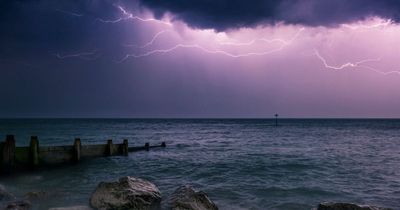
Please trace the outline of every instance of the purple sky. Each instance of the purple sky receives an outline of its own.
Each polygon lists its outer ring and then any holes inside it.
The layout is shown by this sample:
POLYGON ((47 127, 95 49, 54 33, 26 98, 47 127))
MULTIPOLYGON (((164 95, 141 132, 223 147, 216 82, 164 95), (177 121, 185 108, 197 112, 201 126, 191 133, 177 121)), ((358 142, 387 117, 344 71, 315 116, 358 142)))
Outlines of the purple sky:
POLYGON ((239 2, 219 3, 236 11, 223 13, 212 5, 186 5, 179 1, 171 1, 167 4, 156 0, 130 1, 60 1, 40 0, 36 1, 6 1, 0 4, 1 11, 0 60, 0 117, 184 117, 267 118, 278 112, 283 117, 400 117, 400 39, 400 27, 397 23, 398 4, 389 0, 378 3, 368 0, 359 8, 360 0, 354 0, 349 6, 340 0, 337 5, 330 5, 329 1, 280 1, 266 5, 265 1, 255 1, 253 6, 246 6, 239 2), (333 8, 331 13, 324 15, 325 8, 333 8))

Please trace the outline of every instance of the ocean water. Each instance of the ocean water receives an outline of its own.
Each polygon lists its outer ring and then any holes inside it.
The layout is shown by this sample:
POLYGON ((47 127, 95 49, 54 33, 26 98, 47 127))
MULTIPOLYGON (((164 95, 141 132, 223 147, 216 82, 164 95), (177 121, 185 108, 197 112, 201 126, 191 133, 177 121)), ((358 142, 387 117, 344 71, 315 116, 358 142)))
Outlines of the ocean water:
POLYGON ((83 144, 105 143, 108 138, 118 143, 127 137, 131 146, 143 145, 146 141, 156 145, 164 141, 168 144, 165 149, 155 149, 148 152, 140 152, 130 153, 129 157, 105 157, 88 160, 76 165, 71 165, 54 169, 20 174, 9 177, 0 177, 0 183, 16 195, 21 197, 29 191, 44 191, 48 193, 46 198, 34 202, 35 209, 46 209, 51 207, 89 204, 90 195, 100 181, 111 181, 127 175, 144 178, 156 183, 165 198, 180 185, 190 184, 207 193, 221 209, 231 210, 244 209, 309 210, 324 201, 337 201, 376 205, 400 209, 400 120, 312 119, 280 119, 278 128, 274 126, 274 120, 262 119, 249 120, 219 119, 179 119, 174 120, 162 119, 33 119, 19 120, 0 120, 0 137, 10 133, 16 135, 17 145, 29 145, 30 135, 38 135, 41 145, 61 145, 72 144, 75 137, 80 137, 83 144))

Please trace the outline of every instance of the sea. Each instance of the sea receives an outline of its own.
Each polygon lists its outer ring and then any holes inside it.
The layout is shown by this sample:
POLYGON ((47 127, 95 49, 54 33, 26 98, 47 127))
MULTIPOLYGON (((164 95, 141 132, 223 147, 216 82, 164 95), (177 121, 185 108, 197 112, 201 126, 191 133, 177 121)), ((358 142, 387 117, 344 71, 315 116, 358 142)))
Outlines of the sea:
POLYGON ((204 192, 223 210, 259 209, 272 210, 310 210, 322 202, 347 202, 380 206, 400 210, 400 120, 394 119, 279 119, 276 127, 274 119, 1 119, 0 124, 0 137, 9 134, 15 135, 17 146, 27 146, 32 135, 38 136, 41 145, 72 145, 75 138, 80 138, 83 144, 104 144, 111 138, 115 144, 128 138, 130 146, 143 146, 147 141, 152 145, 166 142, 168 147, 130 153, 128 156, 103 157, 85 160, 78 164, 0 177, 0 184, 5 186, 7 190, 21 198, 28 192, 46 192, 46 196, 33 202, 34 209, 80 205, 89 205, 89 198, 100 181, 114 181, 123 176, 132 176, 146 179, 157 185, 165 199, 179 186, 188 184, 204 192))

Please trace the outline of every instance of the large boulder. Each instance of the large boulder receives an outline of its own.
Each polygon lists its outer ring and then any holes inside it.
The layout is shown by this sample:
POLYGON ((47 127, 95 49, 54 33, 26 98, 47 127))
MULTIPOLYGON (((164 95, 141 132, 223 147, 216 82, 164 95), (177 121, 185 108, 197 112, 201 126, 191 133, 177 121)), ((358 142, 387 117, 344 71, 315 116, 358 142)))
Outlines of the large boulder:
POLYGON ((50 210, 91 210, 93 209, 87 206, 71 206, 69 207, 59 207, 47 209, 50 210))
POLYGON ((7 204, 5 208, 3 209, 6 210, 27 210, 31 209, 32 205, 29 201, 23 200, 19 201, 15 201, 7 204))
POLYGON ((209 198, 206 193, 202 192, 203 191, 196 192, 193 187, 186 185, 178 188, 169 198, 167 202, 168 208, 168 209, 177 210, 218 210, 218 208, 209 198))
POLYGON ((148 181, 139 178, 129 177, 124 177, 115 182, 101 182, 95 191, 90 198, 90 202, 91 206, 97 209, 102 210, 110 210, 108 209, 117 210, 133 209, 138 210, 148 210, 159 209, 161 200, 161 194, 158 188, 152 183, 148 181))
POLYGON ((379 207, 371 206, 358 205, 349 203, 321 203, 320 205, 319 203, 317 210, 391 210, 393 209, 379 207))
POLYGON ((15 198, 12 194, 7 191, 3 185, 0 185, 0 202, 3 201, 7 201, 15 199, 15 198))

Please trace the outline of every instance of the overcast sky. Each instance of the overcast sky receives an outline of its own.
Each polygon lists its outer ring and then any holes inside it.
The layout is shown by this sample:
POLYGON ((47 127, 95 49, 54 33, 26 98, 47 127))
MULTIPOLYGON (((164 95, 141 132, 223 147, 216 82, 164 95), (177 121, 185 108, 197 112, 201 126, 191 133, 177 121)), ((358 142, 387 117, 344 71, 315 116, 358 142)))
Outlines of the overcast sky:
POLYGON ((400 24, 400 3, 396 0, 255 0, 251 1, 233 0, 145 0, 137 1, 87 0, 6 0, 0 2, 0 117, 181 117, 268 118, 277 113, 284 117, 400 117, 400 24))

